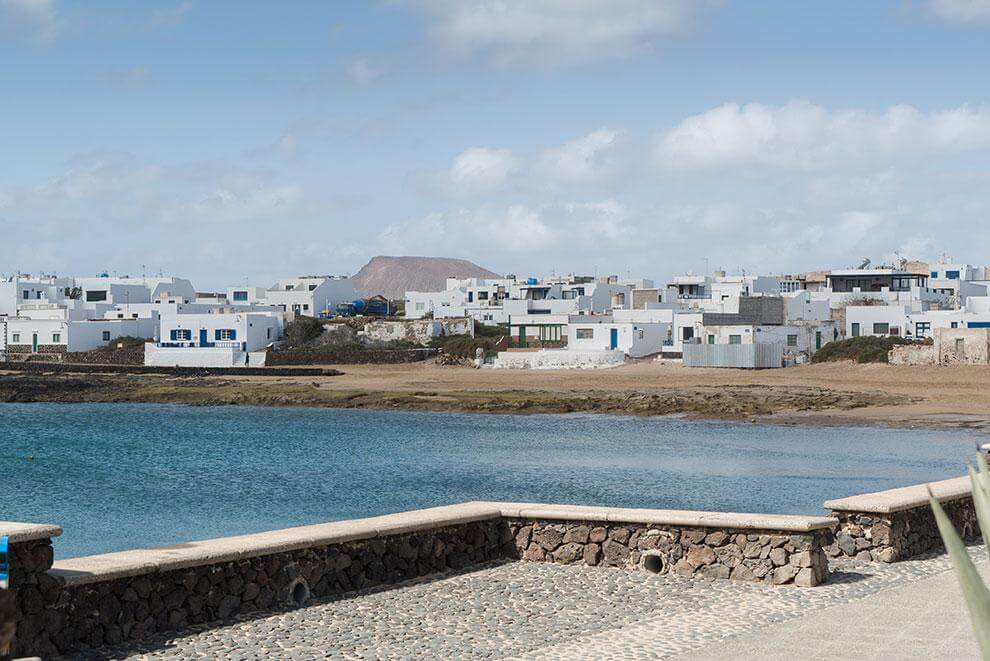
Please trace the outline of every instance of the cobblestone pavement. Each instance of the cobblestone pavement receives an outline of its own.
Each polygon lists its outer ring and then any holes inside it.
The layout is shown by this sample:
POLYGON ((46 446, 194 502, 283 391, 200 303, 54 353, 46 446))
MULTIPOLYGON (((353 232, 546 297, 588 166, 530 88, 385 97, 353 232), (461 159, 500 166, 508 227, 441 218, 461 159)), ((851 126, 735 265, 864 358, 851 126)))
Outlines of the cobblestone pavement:
MULTIPOLYGON (((888 565, 836 563, 828 584, 814 588, 772 587, 726 580, 706 581, 624 570, 515 562, 489 565, 473 571, 426 580, 415 580, 393 588, 361 592, 290 611, 266 614, 219 628, 190 630, 177 637, 155 639, 138 647, 120 647, 102 651, 100 657, 257 659, 264 658, 409 658, 413 657, 562 659, 585 658, 665 658, 692 652, 704 659, 706 645, 723 655, 733 648, 728 638, 781 631, 781 625, 798 626, 802 619, 831 607, 858 601, 865 608, 888 593, 935 577, 939 592, 951 591, 956 585, 943 574, 952 568, 946 555, 888 565)), ((844 617, 857 620, 857 608, 850 604, 844 617)), ((981 546, 971 549, 978 560, 987 557, 981 546)))

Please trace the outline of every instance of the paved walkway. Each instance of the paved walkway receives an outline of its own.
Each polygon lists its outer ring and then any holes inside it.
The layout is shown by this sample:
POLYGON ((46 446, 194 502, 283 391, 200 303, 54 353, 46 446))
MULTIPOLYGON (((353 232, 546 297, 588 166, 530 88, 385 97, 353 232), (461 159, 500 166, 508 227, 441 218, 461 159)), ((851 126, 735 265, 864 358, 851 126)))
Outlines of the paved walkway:
MULTIPOLYGON (((396 588, 364 592, 286 612, 273 613, 217 629, 190 631, 176 638, 161 638, 140 646, 103 650, 101 656, 148 658, 408 658, 412 657, 562 659, 587 658, 657 659, 758 658, 975 658, 976 650, 948 558, 938 557, 889 565, 842 565, 829 584, 815 588, 769 587, 725 580, 705 581, 613 569, 575 567, 532 563, 501 563, 435 580, 413 581, 396 588)), ((975 557, 986 558, 982 547, 973 550, 975 557)))

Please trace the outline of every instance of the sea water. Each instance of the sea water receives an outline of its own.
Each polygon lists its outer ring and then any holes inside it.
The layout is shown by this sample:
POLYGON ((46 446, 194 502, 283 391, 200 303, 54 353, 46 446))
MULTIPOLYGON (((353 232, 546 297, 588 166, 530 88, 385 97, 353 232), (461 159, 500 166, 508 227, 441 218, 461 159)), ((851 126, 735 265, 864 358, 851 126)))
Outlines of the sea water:
POLYGON ((214 407, 144 404, 0 404, 0 520, 58 524, 66 531, 56 542, 56 556, 61 558, 368 516, 478 499, 634 507, 780 513, 824 514, 823 500, 961 475, 974 450, 976 436, 958 431, 902 430, 868 427, 800 427, 732 422, 591 415, 500 415, 294 408, 214 407))

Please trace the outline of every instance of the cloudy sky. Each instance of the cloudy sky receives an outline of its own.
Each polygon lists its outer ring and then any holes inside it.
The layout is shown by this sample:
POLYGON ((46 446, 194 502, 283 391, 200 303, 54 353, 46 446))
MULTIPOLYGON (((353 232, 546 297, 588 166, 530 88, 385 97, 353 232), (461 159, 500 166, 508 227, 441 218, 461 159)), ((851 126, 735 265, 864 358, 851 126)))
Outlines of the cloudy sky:
POLYGON ((600 0, 184 1, 0 0, 0 272, 185 273, 204 289, 301 273, 353 273, 375 253, 464 257, 499 272, 631 274, 652 277, 717 268, 778 273, 902 257, 990 262, 990 0, 896 0, 884 1, 600 0))

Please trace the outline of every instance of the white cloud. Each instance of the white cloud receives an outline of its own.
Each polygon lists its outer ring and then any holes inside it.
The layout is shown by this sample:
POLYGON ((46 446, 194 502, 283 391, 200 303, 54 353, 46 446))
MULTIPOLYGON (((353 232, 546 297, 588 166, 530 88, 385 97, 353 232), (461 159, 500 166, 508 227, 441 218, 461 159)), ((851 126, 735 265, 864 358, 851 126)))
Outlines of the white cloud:
POLYGON ((520 170, 522 164, 509 149, 489 149, 481 147, 474 147, 466 150, 456 157, 452 166, 445 174, 446 184, 454 194, 463 195, 490 192, 500 189, 520 170))
POLYGON ((365 58, 357 58, 349 63, 346 69, 347 75, 357 84, 364 86, 369 84, 387 72, 387 68, 383 65, 375 65, 365 58))
POLYGON ((22 28, 29 30, 36 41, 46 42, 54 40, 58 34, 60 25, 55 0, 0 0, 0 19, 7 18, 1 22, 6 23, 10 29, 15 30, 22 28))
POLYGON ((935 14, 946 20, 960 22, 973 22, 990 21, 990 0, 930 0, 930 7, 935 14))
POLYGON ((534 61, 540 64, 556 64, 632 55, 646 48, 660 35, 674 32, 682 27, 688 13, 707 3, 682 0, 475 0, 468 2, 460 0, 407 0, 408 4, 418 7, 430 17, 432 35, 444 48, 457 52, 482 52, 499 64, 534 61))
POLYGON ((804 170, 819 170, 842 164, 874 164, 888 162, 897 157, 990 150, 990 109, 964 106, 951 110, 925 113, 907 105, 892 106, 883 113, 874 114, 857 111, 832 111, 804 101, 794 101, 782 106, 726 104, 684 120, 670 131, 658 137, 655 146, 655 157, 663 168, 671 170, 706 170, 752 165, 804 170))
POLYGON ((619 131, 607 128, 602 128, 564 144, 559 147, 546 150, 540 156, 538 160, 540 171, 546 178, 569 184, 583 184, 599 182, 615 176, 620 168, 618 153, 623 134, 619 131))

